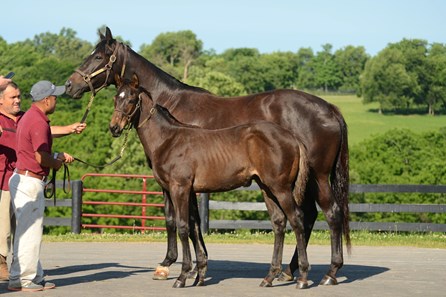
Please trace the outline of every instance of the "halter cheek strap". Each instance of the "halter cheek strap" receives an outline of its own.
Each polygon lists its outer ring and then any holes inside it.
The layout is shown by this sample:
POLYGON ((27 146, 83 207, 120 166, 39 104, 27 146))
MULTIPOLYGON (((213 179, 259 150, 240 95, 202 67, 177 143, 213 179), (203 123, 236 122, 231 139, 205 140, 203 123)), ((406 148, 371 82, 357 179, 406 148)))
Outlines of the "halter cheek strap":
POLYGON ((141 128, 152 116, 156 111, 156 110, 154 107, 150 109, 148 117, 139 124, 137 128, 141 128))

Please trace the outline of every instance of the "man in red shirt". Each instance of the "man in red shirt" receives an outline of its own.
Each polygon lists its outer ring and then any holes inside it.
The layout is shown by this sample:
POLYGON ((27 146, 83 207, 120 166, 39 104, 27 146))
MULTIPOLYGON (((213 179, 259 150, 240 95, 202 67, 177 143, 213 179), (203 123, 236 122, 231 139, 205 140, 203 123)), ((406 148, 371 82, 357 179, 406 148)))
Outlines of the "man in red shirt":
POLYGON ((21 94, 19 88, 14 82, 10 81, 4 84, 4 89, 0 89, 0 130, 1 134, 0 139, 0 280, 9 280, 9 274, 6 259, 10 249, 11 243, 11 235, 13 228, 11 227, 14 223, 13 212, 11 208, 9 187, 8 182, 15 168, 16 159, 16 132, 11 132, 16 130, 17 123, 24 113, 20 110, 21 94))
POLYGON ((16 228, 14 236, 13 255, 10 272, 8 289, 12 291, 38 291, 55 288, 54 284, 45 281, 42 267, 39 259, 43 228, 44 204, 45 200, 43 193, 46 179, 51 168, 58 170, 64 163, 70 163, 74 161, 73 157, 66 153, 58 153, 52 154, 52 133, 60 136, 76 132, 80 133, 86 126, 78 123, 68 126, 50 128, 48 115, 55 111, 57 97, 65 92, 65 86, 57 87, 49 81, 41 81, 32 86, 31 93, 33 101, 31 108, 22 116, 17 126, 16 141, 16 151, 17 157, 16 168, 9 182, 11 199, 16 219, 16 228))
MULTIPOLYGON (((10 201, 10 194, 8 182, 16 166, 16 134, 17 124, 24 113, 21 109, 21 92, 17 85, 9 79, 5 79, 0 76, 0 280, 9 280, 9 274, 7 264, 7 256, 10 250, 15 221, 14 214, 10 201)), ((53 137, 63 136, 75 133, 79 134, 85 129, 86 125, 77 123, 65 126, 52 126, 51 130, 53 137)))

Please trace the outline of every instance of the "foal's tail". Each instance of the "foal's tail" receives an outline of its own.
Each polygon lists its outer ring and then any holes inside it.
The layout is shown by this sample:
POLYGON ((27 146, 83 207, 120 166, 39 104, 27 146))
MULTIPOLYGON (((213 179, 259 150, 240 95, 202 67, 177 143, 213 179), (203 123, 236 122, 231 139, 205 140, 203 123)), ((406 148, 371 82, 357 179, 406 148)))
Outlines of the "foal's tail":
POLYGON ((294 189, 293 191, 294 199, 299 207, 302 203, 304 199, 305 189, 306 189, 309 176, 309 171, 310 169, 308 159, 307 151, 305 146, 301 143, 299 145, 300 156, 299 161, 299 168, 298 175, 296 179, 294 189))
POLYGON ((351 250, 351 245, 349 221, 350 220, 349 207, 349 157, 348 144, 347 129, 347 125, 342 115, 336 106, 332 106, 333 112, 339 123, 340 129, 340 144, 338 154, 330 176, 331 185, 334 197, 334 198, 341 209, 343 214, 343 232, 346 243, 348 253, 350 254, 351 250))

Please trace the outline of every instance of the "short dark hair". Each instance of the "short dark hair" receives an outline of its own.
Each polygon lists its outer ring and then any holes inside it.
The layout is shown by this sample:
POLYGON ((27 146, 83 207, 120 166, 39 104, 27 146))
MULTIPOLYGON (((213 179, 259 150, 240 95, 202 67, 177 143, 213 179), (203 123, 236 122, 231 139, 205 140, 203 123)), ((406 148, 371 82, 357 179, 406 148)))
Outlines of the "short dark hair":
POLYGON ((19 89, 18 85, 13 81, 10 81, 4 88, 0 88, 0 96, 3 96, 3 94, 7 87, 10 86, 14 88, 15 89, 19 89))

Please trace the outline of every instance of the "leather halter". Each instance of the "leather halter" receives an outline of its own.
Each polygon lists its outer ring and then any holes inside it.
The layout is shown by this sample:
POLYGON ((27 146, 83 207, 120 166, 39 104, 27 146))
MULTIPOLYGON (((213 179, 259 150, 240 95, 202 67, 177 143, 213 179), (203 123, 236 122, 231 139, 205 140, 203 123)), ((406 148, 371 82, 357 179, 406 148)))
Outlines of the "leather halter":
POLYGON ((93 96, 102 89, 107 86, 107 82, 112 68, 114 63, 117 59, 116 55, 118 50, 121 45, 124 47, 125 52, 123 65, 121 71, 121 77, 123 77, 125 72, 126 63, 127 57, 127 46, 122 43, 118 42, 112 54, 109 59, 108 63, 101 68, 97 70, 90 74, 86 74, 80 70, 76 68, 75 72, 79 73, 88 85, 91 91, 93 96), (103 84, 99 87, 95 89, 92 84, 91 79, 105 71, 106 73, 106 77, 103 84))
POLYGON ((142 92, 138 94, 138 100, 132 112, 131 113, 127 113, 120 109, 115 108, 114 111, 121 113, 121 115, 126 117, 127 119, 126 127, 127 126, 129 126, 129 130, 131 127, 132 119, 136 112, 139 111, 140 111, 141 105, 141 100, 142 100, 141 96, 142 92))
MULTIPOLYGON (((124 128, 125 129, 131 129, 131 128, 133 124, 132 119, 137 111, 141 112, 141 107, 142 109, 141 103, 142 99, 142 95, 145 94, 150 97, 150 96, 145 89, 141 89, 138 96, 138 101, 135 105, 134 109, 129 113, 124 112, 123 110, 117 109, 115 108, 114 110, 121 113, 121 115, 126 117, 127 118, 127 122, 124 128)), ((142 127, 151 117, 156 111, 155 108, 152 107, 149 112, 149 115, 141 122, 136 126, 136 130, 142 127)))
POLYGON ((103 67, 101 69, 97 70, 90 74, 86 74, 80 70, 76 68, 75 72, 79 73, 88 85, 91 91, 90 99, 80 123, 84 123, 89 113, 92 104, 96 94, 98 92, 102 89, 107 86, 107 83, 113 64, 116 60, 116 54, 120 45, 124 46, 124 59, 121 71, 121 77, 123 77, 125 72, 127 57, 127 46, 122 43, 117 42, 117 44, 112 54, 109 59, 108 63, 103 67), (99 88, 95 89, 91 83, 91 79, 106 70, 106 77, 103 84, 99 88))

